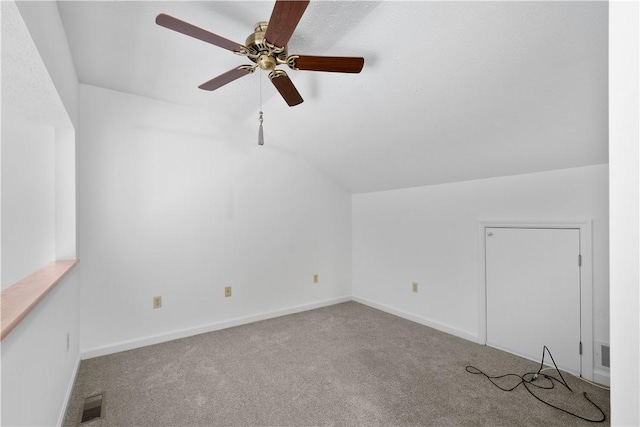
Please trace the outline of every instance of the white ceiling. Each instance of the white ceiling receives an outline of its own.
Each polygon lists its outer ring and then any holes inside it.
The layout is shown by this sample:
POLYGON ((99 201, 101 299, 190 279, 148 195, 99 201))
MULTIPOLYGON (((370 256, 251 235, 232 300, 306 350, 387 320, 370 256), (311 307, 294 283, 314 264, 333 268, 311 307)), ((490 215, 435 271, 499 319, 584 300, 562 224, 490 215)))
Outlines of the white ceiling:
POLYGON ((23 21, 15 3, 2 1, 0 4, 2 20, 1 32, 2 48, 1 74, 2 120, 8 120, 12 121, 21 120, 53 127, 65 129, 74 129, 71 121, 48 73, 46 67, 35 46, 31 41, 28 29, 23 21), (26 80, 23 76, 30 76, 26 80))
POLYGON ((207 1, 203 2, 129 1, 75 1, 57 3, 81 83, 88 84, 210 110, 226 117, 229 144, 256 144, 260 78, 263 89, 266 149, 282 149, 308 160, 349 191, 358 193, 556 169, 607 162, 607 81, 608 7, 607 2, 410 2, 312 1, 289 44, 289 53, 365 57, 363 72, 355 75, 298 71, 287 72, 306 102, 291 109, 283 102, 264 74, 254 73, 213 92, 201 91, 196 86, 247 61, 228 51, 155 25, 156 14, 167 13, 242 44, 257 21, 269 19, 273 2, 207 1))

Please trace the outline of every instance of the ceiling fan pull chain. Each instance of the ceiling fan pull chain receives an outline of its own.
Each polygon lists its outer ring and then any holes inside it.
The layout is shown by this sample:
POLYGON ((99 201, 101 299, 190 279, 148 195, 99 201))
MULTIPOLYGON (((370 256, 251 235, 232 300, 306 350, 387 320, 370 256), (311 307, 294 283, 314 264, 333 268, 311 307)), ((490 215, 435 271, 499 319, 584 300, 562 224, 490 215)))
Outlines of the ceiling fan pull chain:
POLYGON ((262 99, 262 69, 260 69, 259 82, 259 96, 260 102, 259 121, 258 144, 259 145, 264 145, 263 126, 263 122, 262 99))
POLYGON ((258 145, 264 145, 263 128, 263 113, 261 110, 259 113, 259 123, 258 141, 258 145))

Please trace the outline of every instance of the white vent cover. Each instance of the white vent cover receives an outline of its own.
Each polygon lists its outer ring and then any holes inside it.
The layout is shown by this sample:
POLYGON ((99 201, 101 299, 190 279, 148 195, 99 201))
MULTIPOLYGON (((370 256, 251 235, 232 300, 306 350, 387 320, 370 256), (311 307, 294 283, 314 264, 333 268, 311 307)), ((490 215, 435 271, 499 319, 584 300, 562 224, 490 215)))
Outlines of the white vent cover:
POLYGON ((595 355, 594 360, 596 367, 605 368, 610 369, 610 349, 609 345, 601 342, 595 342, 595 355))

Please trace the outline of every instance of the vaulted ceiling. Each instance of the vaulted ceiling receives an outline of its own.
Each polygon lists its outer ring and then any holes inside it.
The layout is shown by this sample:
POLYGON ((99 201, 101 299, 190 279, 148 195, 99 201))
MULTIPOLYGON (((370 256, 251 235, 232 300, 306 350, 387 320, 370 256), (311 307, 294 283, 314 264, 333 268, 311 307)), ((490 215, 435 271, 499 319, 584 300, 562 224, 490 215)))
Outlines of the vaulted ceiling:
POLYGON ((607 82, 608 6, 606 2, 498 2, 312 1, 288 45, 290 54, 363 56, 366 62, 360 75, 298 71, 287 72, 306 102, 289 108, 270 83, 265 72, 257 72, 211 92, 198 89, 199 84, 248 61, 227 51, 156 25, 155 16, 164 12, 242 44, 256 23, 270 18, 273 1, 188 1, 80 1, 58 2, 58 7, 81 83, 209 110, 227 136, 228 144, 256 144, 260 92, 262 88, 266 150, 284 150, 312 163, 352 193, 376 191, 588 165, 607 162, 607 82))

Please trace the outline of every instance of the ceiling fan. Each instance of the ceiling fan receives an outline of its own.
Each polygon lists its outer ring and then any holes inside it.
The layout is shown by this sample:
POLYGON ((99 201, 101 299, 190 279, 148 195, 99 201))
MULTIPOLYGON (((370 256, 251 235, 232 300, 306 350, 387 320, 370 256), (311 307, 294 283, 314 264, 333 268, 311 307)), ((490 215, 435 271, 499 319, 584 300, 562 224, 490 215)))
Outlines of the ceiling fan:
POLYGON ((256 24, 253 33, 248 36, 244 45, 227 39, 169 15, 161 14, 156 17, 156 24, 231 51, 240 56, 245 56, 255 64, 249 65, 240 65, 200 85, 200 89, 213 91, 239 78, 252 73, 258 67, 269 72, 269 78, 289 106, 296 106, 304 101, 285 71, 275 68, 280 65, 285 65, 294 70, 303 70, 348 73, 360 73, 364 64, 364 57, 340 57, 297 55, 288 55, 287 44, 309 3, 309 0, 276 0, 269 22, 262 21, 256 24))

